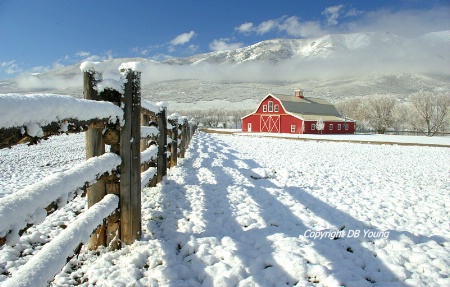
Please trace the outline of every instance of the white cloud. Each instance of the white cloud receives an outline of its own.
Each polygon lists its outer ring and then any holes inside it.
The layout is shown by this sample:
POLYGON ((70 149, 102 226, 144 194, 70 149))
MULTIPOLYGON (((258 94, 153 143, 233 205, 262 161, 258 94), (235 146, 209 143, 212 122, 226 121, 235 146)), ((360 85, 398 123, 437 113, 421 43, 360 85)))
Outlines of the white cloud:
POLYGON ((325 8, 325 9, 322 13, 327 19, 328 26, 329 25, 337 25, 338 23, 337 19, 339 18, 341 11, 344 6, 345 5, 334 5, 336 6, 332 6, 325 8))
POLYGON ((159 53, 157 54, 156 54, 150 57, 150 59, 154 60, 155 61, 162 61, 173 58, 173 56, 165 54, 159 53))
POLYGON ((267 20, 258 25, 259 26, 255 28, 257 34, 264 34, 276 29, 277 29, 278 25, 278 20, 267 20))
POLYGON ((235 30, 236 30, 241 33, 249 33, 253 31, 253 23, 249 22, 247 22, 245 23, 240 25, 240 26, 235 28, 235 30))
POLYGON ((77 75, 73 77, 55 76, 42 78, 40 75, 21 75, 14 79, 18 87, 22 89, 32 90, 53 89, 59 89, 76 88, 80 87, 82 80, 82 75, 77 75))
POLYGON ((75 55, 79 57, 86 57, 90 56, 90 53, 85 51, 80 51, 75 54, 75 55))
POLYGON ((194 52, 198 50, 199 48, 199 46, 197 45, 192 44, 188 46, 188 49, 192 52, 194 52))
POLYGON ((181 34, 176 37, 172 40, 171 39, 170 44, 174 46, 178 45, 182 45, 187 43, 197 34, 193 31, 189 31, 191 32, 181 34))
POLYGON ((402 36, 412 37, 430 32, 449 30, 450 28, 450 7, 437 7, 429 10, 403 10, 393 11, 384 9, 370 12, 365 12, 363 16, 356 21, 345 24, 346 31, 351 32, 378 32, 391 33, 402 36))
POLYGON ((450 30, 450 7, 446 6, 437 7, 426 10, 400 10, 394 11, 385 9, 374 11, 363 11, 353 8, 349 8, 344 5, 337 5, 328 7, 321 13, 326 18, 322 22, 318 20, 312 21, 306 21, 302 20, 296 16, 284 16, 277 19, 272 19, 261 22, 258 26, 251 22, 247 22, 235 28, 237 32, 245 34, 253 33, 261 35, 273 31, 284 32, 288 36, 292 37, 311 38, 319 37, 327 34, 340 33, 371 32, 377 32, 392 33, 401 36, 411 37, 427 33, 428 32, 450 30))
POLYGON ((167 46, 167 44, 157 44, 155 45, 149 45, 145 47, 135 47, 131 49, 131 52, 140 56, 146 56, 150 54, 153 51, 161 49, 167 46))
POLYGON ((358 10, 353 8, 349 10, 345 15, 345 17, 353 17, 358 16, 364 13, 364 11, 358 10))
POLYGON ((273 19, 261 22, 258 26, 254 26, 253 23, 248 22, 241 25, 235 28, 238 32, 243 33, 248 33, 253 32, 260 35, 265 34, 271 31, 278 31, 285 32, 288 36, 297 37, 317 37, 325 34, 325 32, 318 21, 311 21, 301 22, 297 16, 288 17, 284 16, 277 19, 273 19))
POLYGON ((326 31, 322 29, 320 23, 316 21, 301 22, 295 15, 284 20, 278 27, 278 30, 286 32, 289 36, 306 38, 313 37, 318 37, 323 35, 327 33, 326 31))
POLYGON ((113 58, 113 54, 112 50, 108 50, 102 54, 97 55, 89 52, 84 51, 80 51, 74 54, 75 57, 70 57, 66 55, 63 59, 60 59, 55 62, 55 64, 62 64, 60 63, 69 59, 72 59, 76 61, 101 61, 108 60, 113 58))
MULTIPOLYGON (((50 70, 50 67, 48 66, 35 66, 37 67, 33 67, 31 70, 32 73, 39 73, 46 72, 50 70)), ((57 68, 56 66, 55 68, 57 68)))
POLYGON ((0 63, 0 68, 9 75, 18 73, 22 71, 22 70, 19 66, 15 61, 16 60, 11 60, 13 61, 4 62, 0 63))
POLYGON ((230 39, 228 38, 223 38, 219 39, 216 39, 212 41, 209 45, 209 47, 211 50, 216 52, 217 51, 232 50, 237 49, 243 47, 244 44, 242 43, 229 43, 230 39))
POLYGON ((136 54, 144 56, 148 54, 149 50, 147 48, 135 47, 131 49, 131 52, 136 54))

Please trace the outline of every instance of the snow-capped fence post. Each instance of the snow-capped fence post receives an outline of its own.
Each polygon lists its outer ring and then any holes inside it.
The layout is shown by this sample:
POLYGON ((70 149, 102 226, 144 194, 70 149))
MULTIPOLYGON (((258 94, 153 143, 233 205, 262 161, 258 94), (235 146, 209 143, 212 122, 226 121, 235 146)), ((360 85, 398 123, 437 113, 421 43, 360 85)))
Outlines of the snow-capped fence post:
POLYGON ((157 183, 161 182, 163 178, 167 173, 167 124, 166 111, 166 107, 161 106, 161 111, 157 115, 157 121, 159 133, 157 140, 158 145, 157 166, 157 174, 156 181, 157 183))
POLYGON ((177 165, 178 147, 178 116, 176 115, 171 115, 168 120, 171 125, 172 125, 171 133, 171 137, 172 143, 171 141, 170 168, 171 168, 177 165))
POLYGON ((136 239, 140 239, 141 235, 141 186, 140 137, 140 122, 141 102, 140 79, 140 73, 132 69, 128 66, 121 66, 121 72, 124 78, 124 92, 122 96, 120 105, 124 113, 124 124, 120 130, 120 155, 122 160, 120 168, 120 225, 119 236, 122 243, 127 244, 132 244, 136 239))
MULTIPOLYGON (((86 143, 86 159, 99 156, 105 153, 105 145, 102 132, 103 127, 96 128, 91 126, 90 125, 85 135, 86 143)), ((101 78, 101 74, 96 72, 92 69, 83 71, 84 99, 98 101, 102 101, 102 99, 97 91, 95 87, 101 78)), ((87 196, 88 208, 92 207, 93 205, 102 200, 106 193, 105 180, 101 177, 98 181, 87 188, 87 196)), ((89 249, 95 249, 99 246, 106 244, 106 237, 105 228, 102 224, 92 235, 89 242, 89 249)))

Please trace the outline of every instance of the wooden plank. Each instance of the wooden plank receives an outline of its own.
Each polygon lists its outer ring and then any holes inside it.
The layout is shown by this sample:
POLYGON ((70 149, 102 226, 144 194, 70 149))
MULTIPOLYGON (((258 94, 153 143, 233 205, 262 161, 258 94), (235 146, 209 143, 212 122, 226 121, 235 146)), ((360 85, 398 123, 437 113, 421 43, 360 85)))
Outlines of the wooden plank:
MULTIPOLYGON (((141 112, 141 120, 140 125, 143 126, 149 126, 150 120, 150 116, 147 114, 142 114, 141 112)), ((142 138, 140 144, 140 151, 142 152, 146 150, 149 146, 149 138, 142 138)), ((141 166, 141 172, 143 172, 147 170, 149 166, 148 165, 147 163, 146 163, 141 166)))
POLYGON ((128 70, 124 72, 126 80, 124 87, 124 94, 122 98, 121 106, 123 107, 125 123, 121 128, 120 133, 120 154, 122 161, 120 169, 120 229, 119 233, 121 242, 125 244, 132 244, 136 239, 140 239, 141 233, 141 208, 140 185, 140 73, 134 72, 128 70))
MULTIPOLYGON (((102 133, 102 128, 89 128, 86 132, 85 136, 86 144, 86 159, 101 155, 105 153, 105 146, 102 133)), ((95 88, 98 79, 102 76, 93 72, 83 72, 84 92, 84 99, 89 100, 98 101, 102 100, 95 88)), ((101 179, 87 188, 87 194, 88 208, 101 201, 106 194, 105 179, 101 179)), ((106 235, 105 228, 103 225, 96 229, 90 239, 88 246, 90 250, 96 249, 100 246, 106 246, 106 235)))
POLYGON ((166 110, 165 108, 157 115, 157 119, 158 127, 160 132, 157 139, 158 146, 157 169, 157 183, 161 182, 163 178, 167 173, 167 125, 166 110))

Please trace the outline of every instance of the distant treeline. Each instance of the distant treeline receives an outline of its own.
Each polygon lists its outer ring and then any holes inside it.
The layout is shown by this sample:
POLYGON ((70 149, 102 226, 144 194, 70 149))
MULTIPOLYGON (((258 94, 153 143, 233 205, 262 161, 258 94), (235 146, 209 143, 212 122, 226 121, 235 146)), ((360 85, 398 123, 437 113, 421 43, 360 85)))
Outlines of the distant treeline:
POLYGON ((241 118, 255 111, 253 110, 230 110, 215 108, 204 110, 189 110, 177 111, 177 113, 187 116, 191 122, 195 122, 201 127, 207 127, 214 128, 218 127, 225 128, 241 128, 241 118))
POLYGON ((364 131, 373 130, 379 133, 383 134, 387 131, 408 131, 425 134, 431 136, 439 132, 445 132, 449 130, 450 126, 450 93, 419 92, 410 95, 405 101, 401 102, 394 95, 384 94, 377 94, 361 97, 353 97, 337 103, 336 106, 339 112, 347 117, 357 121, 357 130, 364 131))

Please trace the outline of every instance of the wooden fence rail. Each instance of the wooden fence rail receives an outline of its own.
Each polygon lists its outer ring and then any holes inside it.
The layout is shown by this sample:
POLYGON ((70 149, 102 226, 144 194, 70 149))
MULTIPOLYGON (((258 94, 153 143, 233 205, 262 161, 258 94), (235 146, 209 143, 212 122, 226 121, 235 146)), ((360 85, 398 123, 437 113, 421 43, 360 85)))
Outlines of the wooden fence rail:
MULTIPOLYGON (((169 168, 177 165, 177 157, 182 158, 196 127, 188 123, 187 118, 176 115, 167 116, 167 105, 163 102, 156 104, 141 100, 140 73, 135 63, 126 63, 119 68, 122 74, 121 91, 111 88, 100 90, 99 85, 102 81, 102 74, 97 72, 94 64, 86 62, 82 64, 84 88, 84 101, 65 96, 45 95, 24 96, 20 95, 0 95, 0 148, 10 147, 16 144, 27 142, 38 143, 40 139, 62 133, 86 131, 86 161, 68 171, 47 177, 40 182, 0 199, 0 246, 4 244, 12 244, 34 223, 28 219, 36 214, 44 212, 49 214, 58 207, 58 198, 78 188, 86 188, 88 207, 96 209, 96 219, 83 225, 95 229, 91 235, 88 245, 91 250, 103 246, 109 246, 113 249, 119 248, 124 244, 130 244, 141 238, 141 187, 153 186, 162 181, 169 168), (9 119, 12 115, 8 109, 12 106, 28 106, 30 101, 52 103, 48 113, 35 107, 36 115, 28 115, 25 120, 9 119), (44 194, 39 188, 48 190, 49 186, 58 191, 50 196, 44 194), (13 214, 15 219, 10 222, 4 220, 7 213, 13 214), (22 201, 20 197, 23 192, 29 200, 22 201), (78 177, 80 169, 86 176, 78 177), (110 152, 106 153, 105 145, 109 145, 110 152), (55 115, 52 110, 63 111, 55 115), (73 179, 73 173, 78 176, 77 180, 73 179), (30 210, 21 207, 26 205, 30 210), (56 180, 59 185, 54 187, 56 180)), ((16 283, 28 276, 22 272, 6 281, 16 283)), ((38 257, 22 268, 27 271, 42 253, 38 252, 34 257, 38 257)), ((51 249, 60 236, 64 236, 63 232, 47 244, 51 249)), ((73 242, 67 248, 73 250, 73 242)), ((84 230, 83 234, 92 232, 84 230)), ((44 280, 52 280, 53 276, 44 280)))

